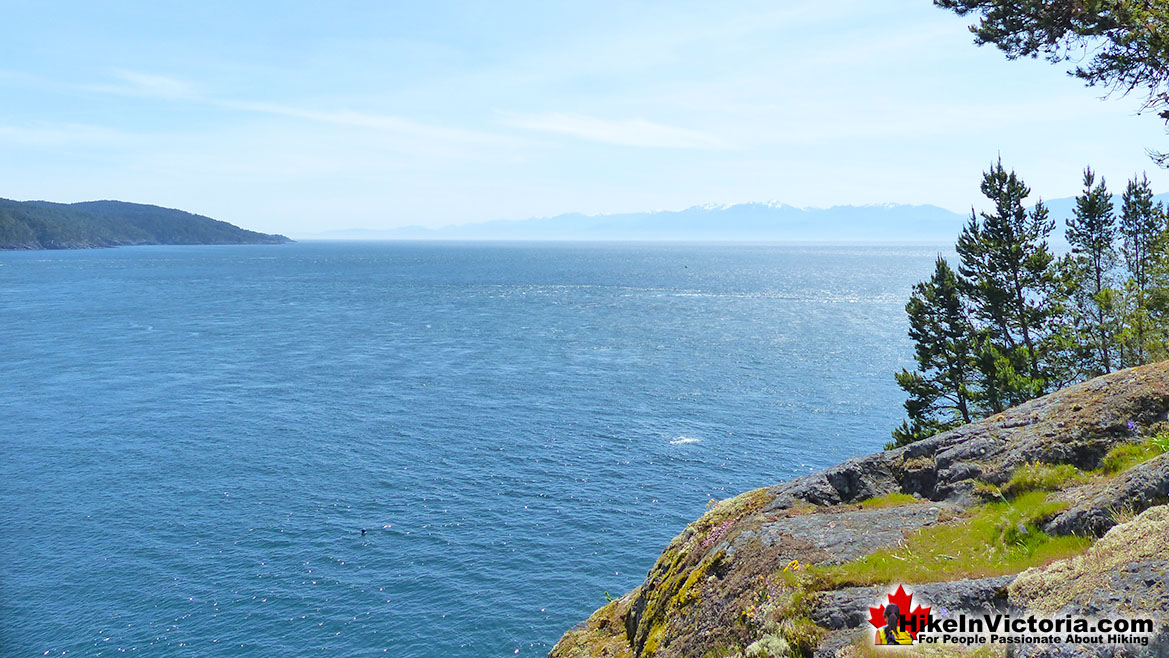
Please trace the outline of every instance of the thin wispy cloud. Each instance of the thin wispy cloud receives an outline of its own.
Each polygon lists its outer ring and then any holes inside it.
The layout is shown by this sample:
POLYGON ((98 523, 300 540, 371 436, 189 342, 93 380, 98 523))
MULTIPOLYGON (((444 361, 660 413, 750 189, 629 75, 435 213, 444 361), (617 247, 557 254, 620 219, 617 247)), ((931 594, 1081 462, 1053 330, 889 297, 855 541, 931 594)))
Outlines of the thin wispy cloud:
MULTIPOLYGON (((1155 119, 1135 117, 1132 98, 1100 103, 1098 94, 1045 62, 1009 62, 993 51, 973 47, 964 22, 925 4, 749 0, 729 6, 665 3, 527 3, 483 13, 477 4, 373 3, 357 16, 315 4, 247 2, 231 20, 211 11, 200 24, 177 20, 166 6, 142 5, 129 12, 52 12, 35 3, 14 7, 0 75, 0 170, 5 196, 72 199, 118 197, 225 212, 278 232, 299 221, 306 228, 337 222, 371 226, 459 224, 480 219, 680 207, 705 202, 776 198, 798 206, 911 200, 962 209, 980 196, 976 183, 987 160, 1000 151, 1045 197, 1074 194, 1087 162, 1112 180, 1149 167, 1145 150, 1158 136, 1155 119)), ((1169 171, 1151 170, 1158 190, 1169 184, 1169 171)))
POLYGON ((507 125, 529 131, 567 136, 587 141, 620 146, 683 149, 728 149, 729 145, 718 137, 704 132, 666 125, 639 118, 627 119, 604 119, 585 115, 561 113, 549 113, 534 115, 509 115, 503 121, 507 125))
POLYGON ((337 110, 323 110, 286 104, 238 100, 214 100, 209 102, 224 108, 303 120, 337 126, 362 128, 383 133, 409 135, 420 138, 446 142, 454 141, 490 145, 517 144, 521 141, 515 137, 442 125, 423 123, 397 116, 345 109, 337 110))
POLYGON ((123 143, 130 137, 123 132, 104 127, 84 124, 35 122, 31 124, 21 125, 0 125, 0 143, 14 144, 43 147, 52 146, 78 146, 107 145, 123 143))
MULTIPOLYGON (((271 101, 221 97, 201 91, 199 86, 177 77, 163 74, 117 70, 112 73, 117 83, 86 85, 82 87, 85 91, 122 96, 148 98, 161 103, 174 103, 193 108, 215 108, 237 113, 296 120, 315 124, 311 132, 317 136, 333 135, 324 142, 357 150, 339 160, 360 160, 359 152, 377 151, 412 156, 420 166, 423 162, 499 160, 503 153, 531 146, 532 140, 518 136, 418 121, 396 115, 345 108, 330 109, 271 101)), ((307 160, 317 161, 320 156, 315 155, 307 160)), ((314 150, 320 152, 319 144, 314 150)))
POLYGON ((115 82, 83 86, 86 90, 112 94, 166 100, 175 100, 196 98, 199 92, 192 84, 171 76, 118 69, 112 72, 115 82))

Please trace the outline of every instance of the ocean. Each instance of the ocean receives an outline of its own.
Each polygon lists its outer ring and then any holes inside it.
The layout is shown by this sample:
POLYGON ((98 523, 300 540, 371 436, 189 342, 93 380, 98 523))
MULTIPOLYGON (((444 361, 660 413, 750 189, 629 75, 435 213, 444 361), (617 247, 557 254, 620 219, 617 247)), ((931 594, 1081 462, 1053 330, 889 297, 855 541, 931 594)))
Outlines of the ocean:
POLYGON ((315 655, 433 657, 545 656, 560 635, 607 601, 639 584, 668 541, 705 510, 708 503, 881 449, 904 414, 893 372, 912 365, 904 308, 912 283, 929 276, 938 247, 525 243, 305 243, 277 246, 164 246, 75 251, 0 252, 0 655, 305 656, 315 655))

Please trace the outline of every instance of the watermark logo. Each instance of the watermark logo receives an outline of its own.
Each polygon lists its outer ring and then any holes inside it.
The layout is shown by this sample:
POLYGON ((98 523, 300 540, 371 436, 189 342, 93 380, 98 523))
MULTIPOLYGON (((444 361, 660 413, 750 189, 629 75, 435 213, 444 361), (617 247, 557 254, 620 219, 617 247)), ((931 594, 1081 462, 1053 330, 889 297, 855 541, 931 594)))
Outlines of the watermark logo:
POLYGON ((870 617, 869 622, 877 629, 875 635, 875 645, 910 645, 917 642, 919 633, 927 628, 932 619, 931 608, 920 605, 911 610, 913 595, 905 590, 903 585, 898 585, 897 590, 887 595, 888 603, 869 608, 870 617))
POLYGON ((935 615, 933 606, 920 599, 915 601, 914 593, 900 585, 886 596, 887 602, 869 607, 869 623, 875 628, 874 641, 876 645, 985 645, 1012 646, 1038 644, 1135 646, 1148 647, 1157 627, 1155 620, 1149 617, 1088 617, 1066 614, 1059 616, 1046 616, 989 611, 983 612, 948 611, 941 607, 935 615))

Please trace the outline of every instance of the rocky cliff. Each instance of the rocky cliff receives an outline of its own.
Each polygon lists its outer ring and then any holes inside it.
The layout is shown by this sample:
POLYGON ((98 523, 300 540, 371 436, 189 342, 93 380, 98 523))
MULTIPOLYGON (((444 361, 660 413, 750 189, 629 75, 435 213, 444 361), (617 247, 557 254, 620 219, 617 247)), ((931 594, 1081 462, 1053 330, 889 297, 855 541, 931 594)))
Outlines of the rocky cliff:
MULTIPOLYGON (((1012 656, 1169 656, 1169 361, 1104 376, 1032 401, 985 420, 898 449, 855 459, 827 470, 717 503, 669 544, 639 587, 604 607, 564 635, 549 655, 553 658, 602 657, 623 658, 733 656, 865 656, 874 654, 870 610, 893 587, 903 584, 938 611, 1007 612, 1015 616, 1141 614, 1155 619, 1156 628, 1145 645, 1071 644, 1009 648, 1012 656)), ((914 648, 920 655, 956 655, 966 650, 955 646, 914 648)), ((977 647, 977 655, 1008 655, 1007 647, 977 647)))

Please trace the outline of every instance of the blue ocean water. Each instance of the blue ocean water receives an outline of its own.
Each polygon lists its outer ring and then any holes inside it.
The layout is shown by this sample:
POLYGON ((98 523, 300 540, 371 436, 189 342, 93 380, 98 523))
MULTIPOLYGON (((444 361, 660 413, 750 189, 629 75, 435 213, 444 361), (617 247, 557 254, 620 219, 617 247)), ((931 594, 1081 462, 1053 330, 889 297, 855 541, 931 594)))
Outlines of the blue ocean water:
POLYGON ((162 656, 383 655, 421 657, 544 656, 561 634, 606 600, 637 585, 669 539, 704 510, 706 503, 879 449, 903 414, 892 372, 911 363, 903 308, 912 283, 929 275, 935 248, 704 245, 304 243, 283 246, 141 247, 110 250, 0 253, 0 655, 104 656, 132 653, 162 656))

